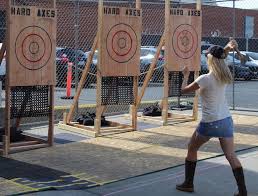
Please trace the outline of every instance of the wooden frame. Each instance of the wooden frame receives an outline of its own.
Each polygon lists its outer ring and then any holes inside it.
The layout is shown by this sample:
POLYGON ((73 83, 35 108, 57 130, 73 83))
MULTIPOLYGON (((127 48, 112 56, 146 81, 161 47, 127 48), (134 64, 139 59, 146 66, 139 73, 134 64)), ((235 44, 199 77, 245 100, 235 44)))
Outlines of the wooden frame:
MULTIPOLYGON (((105 112, 106 106, 101 105, 101 90, 102 86, 101 84, 102 80, 102 76, 99 66, 97 72, 97 76, 96 99, 96 117, 94 122, 94 126, 88 126, 80 125, 76 122, 72 122, 72 118, 75 112, 75 108, 78 103, 79 98, 88 73, 90 68, 91 63, 96 49, 100 47, 100 44, 105 44, 103 43, 99 42, 103 26, 102 24, 103 12, 103 0, 99 0, 98 15, 99 15, 98 28, 98 32, 96 36, 90 53, 83 71, 82 76, 80 81, 72 104, 67 115, 65 112, 63 121, 59 123, 59 127, 66 130, 83 134, 87 135, 91 137, 96 137, 105 135, 110 134, 114 134, 123 132, 134 131, 137 129, 137 109, 136 109, 138 90, 138 76, 133 75, 133 91, 135 100, 133 105, 131 105, 130 109, 131 121, 131 125, 120 124, 116 122, 108 121, 109 126, 101 127, 101 115, 105 112)), ((141 0, 136 0, 136 9, 141 9, 141 0)), ((98 57, 101 58, 102 54, 100 49, 98 52, 98 57)), ((97 61, 100 62, 100 59, 97 61)))
MULTIPOLYGON (((21 142, 11 143, 10 140, 10 135, 11 123, 10 116, 11 118, 10 107, 10 97, 11 87, 9 84, 9 79, 10 59, 11 55, 10 54, 10 44, 11 34, 10 29, 10 25, 8 22, 7 35, 7 36, 4 43, 2 48, 1 49, 0 55, 1 61, 5 50, 7 54, 6 65, 7 74, 6 75, 6 87, 5 100, 6 98, 5 105, 5 134, 3 137, 3 141, 0 145, 0 152, 4 156, 8 156, 9 153, 19 152, 22 151, 35 149, 45 147, 52 146, 54 141, 54 136, 53 138, 54 130, 54 84, 49 85, 50 89, 50 97, 49 95, 50 103, 49 126, 48 131, 48 135, 47 140, 46 140, 25 134, 24 133, 25 139, 25 140, 21 142)), ((8 20, 6 21, 10 21, 11 7, 12 7, 11 2, 11 0, 9 0, 7 4, 7 14, 8 20)), ((53 0, 51 3, 52 8, 56 10, 56 0, 53 0)), ((16 126, 16 128, 18 128, 20 124, 21 119, 17 119, 16 126)), ((53 68, 55 74, 55 65, 53 68)))
MULTIPOLYGON (((146 121, 163 123, 161 124, 166 125, 168 125, 171 121, 172 123, 179 122, 192 121, 197 120, 198 116, 198 92, 195 93, 193 110, 193 114, 190 116, 173 114, 168 112, 168 100, 169 84, 168 86, 169 80, 169 72, 165 65, 164 68, 164 79, 163 98, 161 103, 162 109, 162 117, 152 117, 142 116, 138 118, 146 121)), ((136 103, 137 108, 138 108, 141 102, 143 96, 153 73, 161 51, 163 46, 165 45, 167 30, 168 32, 168 26, 171 6, 170 5, 170 0, 166 0, 165 3, 165 31, 162 36, 159 44, 157 48, 157 51, 153 60, 150 66, 149 70, 143 83, 142 89, 137 99, 137 105, 136 103)), ((201 10, 201 0, 196 0, 196 8, 197 10, 201 10)), ((199 75, 199 71, 195 71, 195 80, 199 75)))

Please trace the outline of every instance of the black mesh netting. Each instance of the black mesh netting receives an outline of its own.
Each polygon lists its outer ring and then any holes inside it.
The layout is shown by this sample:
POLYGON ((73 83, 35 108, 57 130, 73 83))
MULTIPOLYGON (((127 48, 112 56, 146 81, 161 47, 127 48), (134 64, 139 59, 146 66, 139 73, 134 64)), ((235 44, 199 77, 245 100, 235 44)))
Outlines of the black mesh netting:
POLYGON ((127 77, 102 77, 102 81, 101 100, 101 104, 104 105, 129 105, 134 103, 133 84, 133 78, 134 77, 131 76, 127 77))
MULTIPOLYGON (((168 96, 171 97, 194 97, 195 95, 194 91, 193 93, 181 94, 181 88, 183 81, 184 76, 183 76, 182 72, 178 71, 171 71, 173 72, 169 72, 169 89, 168 96)), ((188 80, 188 84, 192 83, 194 80, 194 72, 190 72, 189 78, 188 80)))
POLYGON ((49 89, 49 86, 30 86, 22 87, 24 86, 18 87, 12 87, 11 90, 11 118, 32 117, 44 116, 48 116, 50 113, 49 89))

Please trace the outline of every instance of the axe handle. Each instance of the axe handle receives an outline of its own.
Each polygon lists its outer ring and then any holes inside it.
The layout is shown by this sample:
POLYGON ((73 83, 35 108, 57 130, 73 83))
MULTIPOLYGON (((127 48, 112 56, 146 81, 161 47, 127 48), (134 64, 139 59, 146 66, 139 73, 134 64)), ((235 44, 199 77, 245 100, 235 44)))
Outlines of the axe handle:
MULTIPOLYGON (((243 62, 244 62, 244 57, 239 50, 238 47, 233 49, 235 50, 235 51, 239 57, 240 61, 243 62)), ((232 37, 229 38, 230 41, 235 39, 232 37)))

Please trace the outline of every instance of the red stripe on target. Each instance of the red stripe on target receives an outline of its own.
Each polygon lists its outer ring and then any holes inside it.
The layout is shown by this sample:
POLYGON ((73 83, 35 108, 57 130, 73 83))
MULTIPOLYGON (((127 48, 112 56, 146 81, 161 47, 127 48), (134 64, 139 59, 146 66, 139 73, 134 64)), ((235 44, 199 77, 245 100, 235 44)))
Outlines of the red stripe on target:
POLYGON ((53 46, 52 42, 51 37, 47 31, 41 27, 39 26, 27 26, 20 31, 17 36, 16 39, 14 47, 15 47, 15 53, 18 63, 26 69, 31 70, 38 70, 49 64, 51 57, 53 57, 52 53, 53 49, 52 46, 53 46))
POLYGON ((135 31, 130 25, 123 23, 118 23, 111 27, 109 31, 106 36, 106 50, 110 58, 114 61, 118 63, 126 63, 130 61, 135 55, 138 48, 138 39, 135 31))
POLYGON ((178 34, 177 39, 177 46, 180 51, 186 53, 190 52, 192 50, 195 43, 194 40, 194 38, 191 32, 187 30, 184 30, 178 34), (190 37, 190 40, 189 37, 187 35, 191 36, 190 37), (185 46, 184 47, 184 48, 181 47, 185 46), (191 44, 190 46, 188 45, 191 44))
MULTIPOLYGON (((113 37, 112 40, 112 48, 115 53, 119 56, 124 56, 128 55, 132 48, 132 38, 129 33, 123 30, 119 30, 121 31, 116 32, 113 37), (115 50, 114 46, 115 46, 114 40, 115 36, 119 34, 120 33, 125 33, 130 39, 130 46, 129 50, 128 50, 124 53, 121 54, 115 50)), ((121 38, 125 41, 125 45, 124 49, 125 48, 128 42, 127 43, 125 38, 121 38)), ((119 43, 117 43, 117 46, 122 49, 123 48, 119 46, 119 43)))
POLYGON ((182 24, 178 26, 174 31, 172 39, 172 43, 173 49, 176 55, 177 56, 182 59, 189 59, 194 56, 197 50, 198 46, 198 35, 196 30, 193 25, 187 24, 182 24))

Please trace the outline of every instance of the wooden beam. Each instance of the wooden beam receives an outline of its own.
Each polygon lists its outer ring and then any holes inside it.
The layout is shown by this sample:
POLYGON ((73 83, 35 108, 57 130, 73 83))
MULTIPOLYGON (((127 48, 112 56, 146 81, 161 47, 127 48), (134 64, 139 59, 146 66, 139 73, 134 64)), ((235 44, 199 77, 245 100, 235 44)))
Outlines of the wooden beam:
POLYGON ((48 147, 48 144, 37 144, 33 145, 23 146, 14 147, 10 148, 10 152, 13 153, 24 151, 36 149, 48 147))
POLYGON ((49 121, 48 136, 48 142, 49 146, 53 146, 54 142, 54 100, 55 86, 51 85, 50 88, 50 108, 49 121))
POLYGON ((71 119, 73 115, 77 104, 83 87, 85 83, 86 79, 87 76, 90 69, 90 65, 91 65, 94 54, 97 47, 98 37, 99 36, 96 36, 91 50, 87 59, 87 61, 84 70, 83 69, 82 75, 80 81, 78 85, 78 88, 74 97, 73 103, 70 108, 69 112, 67 116, 67 122, 71 122, 71 119))
MULTIPOLYGON (((198 110, 199 96, 199 92, 197 91, 196 90, 195 94, 193 106, 193 112, 192 116, 196 122, 197 118, 198 120, 198 110)), ((197 10, 201 10, 202 2, 201 0, 196 0, 196 8, 197 10)), ((196 80, 199 76, 199 71, 195 71, 194 76, 194 80, 196 80)))
POLYGON ((141 9, 141 0, 136 0, 136 9, 141 9))
POLYGON ((165 41, 165 37, 164 34, 163 34, 160 41, 158 48, 157 46, 157 51, 155 55, 153 60, 152 60, 151 64, 144 81, 143 84, 143 85, 139 94, 137 98, 136 107, 137 108, 138 108, 141 102, 143 96, 148 85, 154 71, 158 59, 163 46, 164 46, 165 41))
POLYGON ((10 147, 10 132, 11 124, 10 119, 11 115, 10 106, 10 94, 11 90, 9 84, 9 72, 10 62, 9 64, 10 58, 10 52, 9 54, 10 48, 9 49, 10 38, 10 16, 11 0, 8 0, 6 10, 7 8, 6 16, 7 14, 7 22, 6 41, 6 64, 6 74, 5 85, 6 83, 5 90, 5 136, 3 137, 4 141, 3 150, 3 154, 4 156, 8 156, 10 147))
POLYGON ((6 45, 5 41, 4 41, 0 50, 0 65, 3 59, 4 55, 4 54, 6 50, 6 45))
MULTIPOLYGON (((133 89, 134 99, 135 99, 134 103, 131 107, 130 110, 131 108, 130 114, 131 112, 132 126, 134 131, 138 130, 137 129, 137 103, 138 87, 138 81, 139 77, 138 76, 134 76, 133 83, 133 89)), ((141 0, 136 0, 136 9, 141 9, 141 0)))
MULTIPOLYGON (((100 64, 98 63, 97 68, 97 77, 96 96, 96 116, 94 122, 94 128, 97 135, 101 134, 100 133, 101 125, 101 116, 103 112, 105 107, 101 105, 101 96, 102 76, 100 70, 100 64)), ((98 9, 98 40, 101 40, 102 35, 103 31, 103 9, 104 5, 103 0, 99 0, 98 9)), ((102 54, 102 50, 99 49, 98 52, 98 62, 100 62, 101 62, 102 54)), ((99 41, 97 47, 100 48, 100 45, 104 44, 99 41)))
MULTIPOLYGON (((164 83, 163 92, 162 109, 162 115, 163 125, 167 125, 168 123, 168 98, 169 84, 169 80, 168 63, 167 65, 168 59, 165 58, 164 73, 164 83)), ((171 7, 170 4, 170 0, 166 0, 165 3, 165 41, 171 40, 170 39, 169 32, 170 15, 170 11, 171 7)), ((168 50, 165 50, 165 54, 167 51, 168 50)), ((165 56, 166 58, 166 55, 165 56)))
POLYGON ((196 8, 197 10, 201 10, 202 4, 202 0, 196 0, 196 8))
POLYGON ((19 142, 11 143, 10 147, 15 147, 24 146, 31 145, 40 144, 40 142, 38 141, 25 141, 23 142, 19 142))

